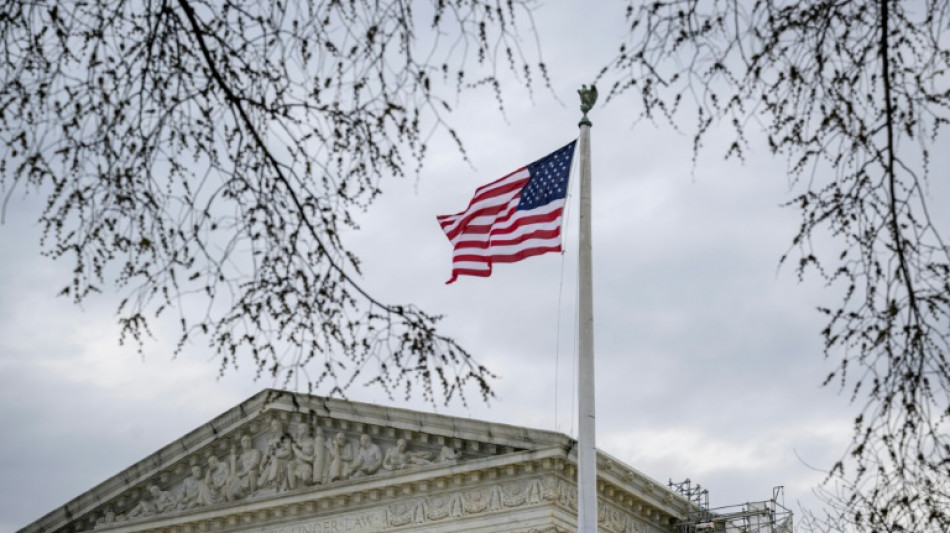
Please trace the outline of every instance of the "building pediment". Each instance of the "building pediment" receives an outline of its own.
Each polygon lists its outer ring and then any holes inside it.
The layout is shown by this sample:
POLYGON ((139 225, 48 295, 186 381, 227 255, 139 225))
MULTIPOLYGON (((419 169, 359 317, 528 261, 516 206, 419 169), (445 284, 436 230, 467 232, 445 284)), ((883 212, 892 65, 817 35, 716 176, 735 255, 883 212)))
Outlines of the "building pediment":
MULTIPOLYGON (((557 433, 272 390, 265 390, 147 457, 27 527, 21 533, 46 533, 159 531, 181 533, 227 530, 266 530, 275 524, 297 524, 299 531, 274 526, 272 533, 368 532, 390 530, 416 530, 425 524, 521 509, 552 502, 571 513, 575 505, 573 440, 557 433)), ((613 518, 618 532, 650 531, 648 523, 667 523, 685 510, 685 502, 639 473, 604 455, 599 458, 602 521, 613 518)))

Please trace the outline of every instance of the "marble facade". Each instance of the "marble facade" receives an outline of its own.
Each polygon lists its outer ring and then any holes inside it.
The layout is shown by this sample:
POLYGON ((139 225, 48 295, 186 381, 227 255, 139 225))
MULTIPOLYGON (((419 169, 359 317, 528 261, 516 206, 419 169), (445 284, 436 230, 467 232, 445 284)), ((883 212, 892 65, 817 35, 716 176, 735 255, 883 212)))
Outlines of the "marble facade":
MULTIPOLYGON (((492 532, 556 533, 573 531, 576 513, 576 467, 572 439, 557 433, 272 390, 265 390, 22 529, 20 533, 140 532, 175 533, 248 532, 261 533, 492 532)), ((689 503, 663 486, 603 453, 598 458, 599 522, 602 533, 666 533, 689 511, 689 503)))

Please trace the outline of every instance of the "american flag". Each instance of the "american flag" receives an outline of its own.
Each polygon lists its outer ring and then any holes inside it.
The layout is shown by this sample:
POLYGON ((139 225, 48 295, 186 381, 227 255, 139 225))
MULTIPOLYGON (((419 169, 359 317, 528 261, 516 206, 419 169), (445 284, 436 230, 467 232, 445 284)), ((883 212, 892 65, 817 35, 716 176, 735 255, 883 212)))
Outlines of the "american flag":
POLYGON ((467 209, 454 215, 443 215, 436 217, 453 246, 452 277, 445 283, 452 283, 461 275, 485 277, 491 275, 493 263, 509 263, 549 252, 561 251, 561 224, 576 139, 554 152, 493 182, 478 188, 467 209))

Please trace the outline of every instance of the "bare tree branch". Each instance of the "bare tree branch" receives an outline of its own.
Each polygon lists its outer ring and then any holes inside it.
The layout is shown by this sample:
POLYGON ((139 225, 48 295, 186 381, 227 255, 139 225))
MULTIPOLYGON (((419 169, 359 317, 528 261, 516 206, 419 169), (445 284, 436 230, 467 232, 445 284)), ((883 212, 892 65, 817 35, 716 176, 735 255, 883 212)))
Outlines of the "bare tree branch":
POLYGON ((120 340, 142 344, 165 314, 180 325, 178 348, 203 337, 220 358, 222 372, 250 358, 257 370, 291 383, 303 378, 309 388, 339 394, 354 382, 379 385, 390 394, 419 392, 430 401, 461 397, 469 384, 488 399, 492 374, 437 326, 440 318, 410 305, 385 304, 361 286, 359 260, 346 246, 341 235, 380 193, 380 182, 416 171, 424 161, 429 137, 436 128, 462 144, 449 123, 451 102, 484 85, 501 95, 496 56, 530 89, 537 68, 546 84, 543 65, 528 62, 539 50, 522 50, 520 36, 528 2, 487 0, 350 2, 293 0, 263 3, 246 0, 110 0, 102 2, 10 2, 0 8, 0 141, 6 153, 0 162, 0 188, 6 206, 16 189, 45 197, 43 249, 46 256, 74 263, 72 281, 61 291, 78 302, 112 285, 124 295, 119 307, 120 340), (448 51, 438 43, 447 37, 461 45, 448 51))
POLYGON ((710 132, 728 129, 734 137, 724 156, 743 158, 753 130, 760 129, 773 153, 787 158, 789 178, 799 191, 790 205, 801 212, 801 224, 783 261, 793 261, 799 277, 815 272, 841 291, 841 302, 818 309, 829 318, 823 334, 826 354, 839 362, 825 383, 836 383, 865 407, 855 422, 852 445, 831 472, 822 493, 832 504, 823 522, 814 519, 811 526, 824 530, 930 531, 950 529, 950 427, 950 369, 947 359, 950 336, 950 252, 930 214, 927 191, 932 148, 946 141, 943 130, 950 116, 950 56, 945 47, 950 3, 940 0, 909 3, 890 0, 834 2, 824 1, 661 0, 644 4, 628 2, 629 35, 614 61, 604 68, 602 77, 612 84, 607 101, 634 95, 639 102, 639 117, 681 126, 682 117, 698 117, 693 129, 694 160, 710 132))

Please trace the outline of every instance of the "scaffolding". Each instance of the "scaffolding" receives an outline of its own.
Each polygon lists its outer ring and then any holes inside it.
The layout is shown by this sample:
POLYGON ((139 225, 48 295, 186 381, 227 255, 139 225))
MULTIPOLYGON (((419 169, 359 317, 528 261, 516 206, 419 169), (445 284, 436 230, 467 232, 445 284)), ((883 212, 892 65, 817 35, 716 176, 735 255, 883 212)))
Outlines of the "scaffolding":
POLYGON ((684 481, 678 482, 669 481, 668 485, 671 490, 677 493, 696 507, 704 510, 709 508, 709 499, 708 490, 703 488, 699 484, 693 485, 692 481, 688 478, 684 481))
POLYGON ((793 513, 784 504, 784 488, 780 486, 773 488, 772 499, 714 508, 709 507, 708 491, 697 484, 695 485, 688 479, 683 482, 675 483, 670 480, 669 487, 691 503, 691 511, 680 521, 675 524, 673 531, 677 533, 793 533, 793 513))

